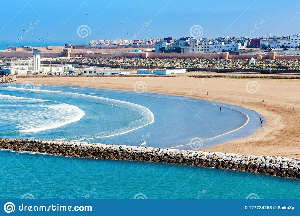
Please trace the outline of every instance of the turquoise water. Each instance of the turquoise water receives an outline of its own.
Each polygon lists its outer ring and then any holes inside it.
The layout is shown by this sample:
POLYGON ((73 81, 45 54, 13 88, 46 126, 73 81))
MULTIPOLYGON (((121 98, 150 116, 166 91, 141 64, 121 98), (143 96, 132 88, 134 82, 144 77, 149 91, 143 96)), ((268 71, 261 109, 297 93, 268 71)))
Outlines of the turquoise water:
POLYGON ((300 198, 299 181, 290 179, 279 178, 248 173, 175 165, 170 165, 154 163, 116 161, 68 158, 55 156, 21 153, 21 154, 5 151, 0 151, 0 165, 1 187, 0 198, 21 198, 23 195, 38 198, 126 198, 130 199, 136 196, 151 198, 166 198, 203 199, 210 198, 231 199, 253 197, 258 197, 262 199, 277 198, 300 198))
POLYGON ((171 148, 189 149, 194 148, 190 145, 193 140, 202 140, 202 145, 198 147, 206 147, 234 139, 249 136, 260 127, 259 117, 258 113, 235 106, 183 97, 146 93, 141 93, 95 89, 70 86, 35 85, 28 83, 22 84, 0 85, 0 110, 2 114, 0 118, 0 137, 57 140, 66 140, 96 142, 107 144, 141 145, 145 146, 171 148))
MULTIPOLYGON (((249 136, 260 126, 258 113, 236 106, 181 97, 144 93, 127 92, 64 86, 33 85, 29 83, 0 85, 0 137, 42 139, 71 140, 118 144, 137 145, 185 149, 194 149, 191 140, 198 139, 202 140, 203 147, 209 146, 232 139, 249 136)), ((149 163, 100 160, 70 158, 36 154, 20 153, 3 150, 0 154, 1 198, 19 198, 23 197, 50 198, 174 198, 194 199, 203 198, 273 198, 300 198, 299 180, 286 179, 240 172, 219 170, 185 166, 149 163)))

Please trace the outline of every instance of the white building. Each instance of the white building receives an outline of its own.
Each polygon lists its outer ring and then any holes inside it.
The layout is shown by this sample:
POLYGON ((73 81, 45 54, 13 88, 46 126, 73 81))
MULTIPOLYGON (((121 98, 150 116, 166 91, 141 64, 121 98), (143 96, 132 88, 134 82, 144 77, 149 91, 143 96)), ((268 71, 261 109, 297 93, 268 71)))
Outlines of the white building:
POLYGON ((21 60, 17 59, 19 60, 14 60, 7 62, 5 62, 5 64, 3 68, 6 72, 7 73, 9 73, 13 75, 28 75, 26 74, 30 73, 32 66, 32 60, 21 60))
POLYGON ((236 52, 240 50, 246 48, 239 43, 235 42, 224 43, 226 42, 215 42, 209 46, 209 51, 207 51, 211 53, 218 52, 236 52))
POLYGON ((227 42, 229 43, 214 41, 203 41, 195 39, 191 39, 188 45, 183 46, 181 47, 182 53, 210 53, 229 52, 236 52, 240 50, 241 49, 245 49, 245 46, 241 45, 241 43, 233 42, 227 42))
POLYGON ((162 49, 166 50, 172 47, 172 43, 165 41, 159 41, 161 42, 157 42, 155 45, 155 52, 162 52, 162 49))
POLYGON ((33 53, 33 72, 40 72, 41 68, 41 55, 40 57, 41 51, 39 50, 34 50, 33 53))
POLYGON ((290 42, 295 48, 299 46, 300 44, 300 34, 295 34, 291 36, 290 37, 290 42))
POLYGON ((204 53, 205 51, 206 45, 207 43, 195 38, 191 38, 185 43, 178 43, 178 45, 181 49, 181 52, 184 53, 204 53))
POLYGON ((294 35, 290 37, 277 37, 267 38, 260 40, 260 44, 261 48, 265 47, 269 47, 272 49, 292 48, 295 48, 299 46, 300 40, 300 35, 294 35))

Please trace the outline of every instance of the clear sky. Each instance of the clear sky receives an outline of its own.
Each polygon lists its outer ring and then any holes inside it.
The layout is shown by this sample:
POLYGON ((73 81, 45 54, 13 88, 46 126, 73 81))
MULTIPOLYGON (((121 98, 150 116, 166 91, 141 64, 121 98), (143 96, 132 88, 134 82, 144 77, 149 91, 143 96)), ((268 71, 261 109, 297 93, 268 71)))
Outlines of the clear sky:
POLYGON ((86 43, 93 39, 112 39, 123 38, 127 39, 138 38, 160 38, 170 36, 177 37, 190 36, 190 28, 194 25, 200 25, 203 29, 203 37, 234 36, 260 36, 267 35, 269 31, 274 35, 288 35, 300 32, 300 0, 228 0, 224 1, 216 0, 97 0, 8 0, 1 3, 0 12, 0 42, 12 42, 25 43, 35 41, 42 43, 47 40, 52 42, 71 43, 86 43), (86 24, 90 30, 90 36, 82 38, 77 33, 78 27, 86 24))

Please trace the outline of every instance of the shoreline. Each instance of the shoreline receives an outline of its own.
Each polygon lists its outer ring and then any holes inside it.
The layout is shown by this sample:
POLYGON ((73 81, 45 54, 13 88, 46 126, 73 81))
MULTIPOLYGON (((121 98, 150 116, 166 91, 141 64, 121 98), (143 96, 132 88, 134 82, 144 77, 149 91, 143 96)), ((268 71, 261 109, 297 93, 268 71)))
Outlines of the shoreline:
POLYGON ((300 128, 300 122, 296 120, 300 118, 300 99, 299 80, 263 79, 242 79, 220 78, 194 78, 186 76, 176 76, 172 77, 60 77, 62 78, 53 77, 17 78, 17 83, 24 83, 28 82, 36 84, 69 85, 106 89, 134 91, 134 84, 139 81, 145 82, 148 92, 166 94, 195 98, 204 100, 222 102, 231 105, 237 105, 257 112, 266 118, 266 122, 264 126, 249 137, 231 141, 211 147, 204 147, 201 151, 206 151, 230 153, 256 155, 262 155, 279 156, 300 159, 300 128), (246 91, 247 84, 253 81, 259 84, 259 91, 252 93, 246 91))

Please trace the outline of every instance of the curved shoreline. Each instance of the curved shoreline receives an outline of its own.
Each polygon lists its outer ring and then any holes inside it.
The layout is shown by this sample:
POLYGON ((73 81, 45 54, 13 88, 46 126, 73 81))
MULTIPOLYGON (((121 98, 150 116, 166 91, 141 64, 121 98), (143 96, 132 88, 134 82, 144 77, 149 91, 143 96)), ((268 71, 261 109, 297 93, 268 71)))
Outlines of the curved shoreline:
MULTIPOLYGON (((250 120, 249 116, 245 113, 236 109, 231 109, 237 112, 241 113, 246 116, 247 119, 245 123, 239 127, 221 134, 217 135, 213 137, 208 138, 201 140, 203 142, 208 140, 212 140, 216 138, 218 138, 225 135, 232 133, 239 130, 243 128, 248 124, 250 120)), ((190 143, 186 144, 184 144, 170 147, 171 149, 185 146, 190 145, 190 143)), ((225 108, 227 108, 226 106, 225 108)))
MULTIPOLYGON (((229 104, 185 97, 145 92, 142 97, 179 101, 179 103, 184 102, 185 104, 188 102, 194 104, 202 104, 205 106, 211 106, 211 109, 222 107, 222 112, 231 112, 239 114, 243 120, 239 122, 235 127, 230 127, 230 125, 221 128, 220 132, 211 134, 211 136, 198 138, 199 134, 195 131, 194 134, 190 134, 190 137, 183 142, 175 144, 177 140, 174 140, 166 145, 168 143, 157 143, 160 145, 147 145, 148 147, 165 148, 176 148, 182 150, 200 150, 204 147, 211 147, 227 141, 231 141, 236 139, 248 137, 261 127, 255 120, 262 116, 253 110, 249 110, 239 106, 233 106, 229 104), (196 138, 202 140, 202 145, 197 148, 191 147, 191 139, 196 138), (229 128, 225 127, 229 126, 229 128)), ((21 90, 33 92, 50 92, 71 95, 77 98, 79 96, 104 100, 137 106, 146 110, 151 114, 147 123, 131 130, 127 130, 118 134, 97 136, 97 133, 91 137, 86 137, 71 139, 73 138, 65 139, 69 141, 80 142, 90 142, 95 143, 94 138, 107 138, 125 134, 132 131, 136 130, 153 123, 154 119, 153 112, 144 106, 134 103, 130 100, 120 100, 121 97, 127 98, 127 96, 134 97, 135 99, 135 92, 131 91, 124 91, 100 89, 102 96, 89 95, 93 92, 99 92, 94 88, 90 88, 82 89, 78 92, 70 92, 69 89, 79 89, 79 86, 61 86, 66 88, 61 89, 60 86, 54 85, 50 89, 46 87, 49 85, 44 85, 45 88, 38 87, 38 89, 25 89, 21 86, 13 86, 9 85, 4 88, 9 90, 11 89, 20 91, 21 90), (109 94, 120 95, 115 98, 115 97, 108 96, 108 98, 104 97, 105 93, 109 94)), ((134 142, 121 143, 123 141, 115 142, 104 142, 105 144, 136 145, 134 142)), ((25 139, 29 138, 20 136, 18 137, 2 137, 5 138, 12 138, 25 139)), ((59 140, 52 138, 47 138, 47 139, 59 140)), ((207 129, 212 129, 207 125, 207 129)), ((44 137, 38 138, 44 140, 44 137)), ((220 117, 221 120, 224 117, 220 117)), ((226 119, 229 121, 232 119, 226 119)), ((182 124, 186 124, 183 121, 182 124)), ((97 141, 102 143, 103 141, 97 141)))
MULTIPOLYGON (((266 118, 266 124, 249 137, 231 141, 211 147, 206 147, 201 150, 206 151, 211 151, 227 153, 258 155, 267 155, 295 158, 300 159, 300 145, 298 145, 300 138, 298 134, 300 130, 300 122, 296 120, 300 118, 300 105, 297 100, 300 100, 299 89, 300 80, 272 79, 255 79, 250 77, 242 79, 230 78, 195 78, 187 76, 159 77, 63 77, 58 79, 57 77, 38 77, 18 78, 16 83, 30 82, 36 84, 65 85, 77 85, 75 86, 120 90, 134 90, 134 84, 138 81, 144 81, 147 85, 147 92, 188 97, 210 101, 218 101, 232 105, 240 106, 258 112, 266 118), (254 94, 249 94, 246 90, 247 82, 256 80, 260 86, 260 91, 254 94), (209 95, 205 94, 209 91, 209 95)), ((199 74, 208 74, 206 73, 196 73, 199 74)))
POLYGON ((72 142, 44 141, 31 140, 9 139, 0 139, 0 148, 9 150, 26 152, 45 153, 52 155, 83 158, 102 159, 129 161, 157 162, 161 163, 203 167, 231 170, 243 171, 262 174, 289 178, 300 179, 300 162, 295 159, 281 157, 259 156, 242 155, 225 153, 218 153, 186 150, 170 149, 164 149, 148 147, 144 147, 116 145, 80 143, 72 142))
MULTIPOLYGON (((137 109, 141 116, 142 116, 141 112, 145 113, 145 116, 150 120, 142 125, 138 125, 135 127, 126 130, 120 131, 116 134, 103 135, 101 138, 105 138, 112 137, 125 134, 139 129, 149 125, 153 124, 155 120, 154 117, 153 113, 148 108, 141 105, 130 102, 115 99, 98 96, 69 92, 58 91, 48 90, 44 90, 38 89, 40 90, 21 88, 13 87, 9 86, 8 89, 27 91, 36 92, 46 92, 66 94, 71 95, 74 97, 82 96, 99 100, 104 101, 109 101, 114 104, 121 104, 125 107, 131 106, 131 108, 133 107, 137 109)), ((40 130, 34 129, 35 130, 28 129, 20 130, 21 133, 39 132, 41 131, 58 128, 65 125, 79 121, 85 114, 81 109, 82 112, 80 116, 80 118, 76 118, 75 120, 66 122, 55 127, 47 127, 39 129, 40 130)), ((91 140, 92 139, 98 138, 96 133, 92 138, 83 138, 75 141, 91 140)), ((64 105, 65 104, 70 106, 75 107, 80 110, 77 106, 70 105, 65 103, 61 103, 64 105)), ((24 98, 27 99, 35 99, 33 98, 24 98)))

